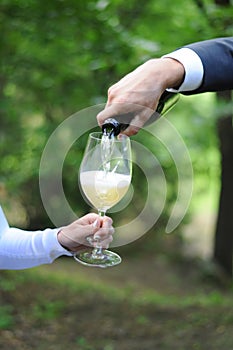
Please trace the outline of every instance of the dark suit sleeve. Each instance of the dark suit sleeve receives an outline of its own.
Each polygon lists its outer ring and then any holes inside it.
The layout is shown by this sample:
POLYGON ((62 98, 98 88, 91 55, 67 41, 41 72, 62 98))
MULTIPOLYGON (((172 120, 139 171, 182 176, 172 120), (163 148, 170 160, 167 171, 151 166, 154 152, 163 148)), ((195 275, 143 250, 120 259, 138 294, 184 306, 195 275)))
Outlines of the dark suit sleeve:
POLYGON ((210 91, 214 91, 233 90, 233 37, 229 37, 227 38, 221 38, 204 41, 188 45, 186 47, 191 49, 197 53, 201 60, 203 64, 204 69, 204 73, 203 80, 201 86, 197 90, 190 92, 191 94, 205 92, 210 91))

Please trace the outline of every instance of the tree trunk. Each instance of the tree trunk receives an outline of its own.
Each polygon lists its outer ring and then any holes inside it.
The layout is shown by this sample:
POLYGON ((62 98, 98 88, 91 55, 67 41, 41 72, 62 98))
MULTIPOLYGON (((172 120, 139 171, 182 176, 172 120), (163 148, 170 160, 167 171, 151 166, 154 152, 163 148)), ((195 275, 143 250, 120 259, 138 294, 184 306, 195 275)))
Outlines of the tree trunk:
MULTIPOLYGON (((221 190, 220 195, 218 216, 215 235, 214 256, 215 261, 219 264, 228 275, 232 276, 232 264, 233 242, 233 124, 232 115, 228 115, 219 119, 217 125, 221 155, 221 190)), ((231 91, 226 91, 218 94, 219 99, 227 101, 231 100, 231 91)))

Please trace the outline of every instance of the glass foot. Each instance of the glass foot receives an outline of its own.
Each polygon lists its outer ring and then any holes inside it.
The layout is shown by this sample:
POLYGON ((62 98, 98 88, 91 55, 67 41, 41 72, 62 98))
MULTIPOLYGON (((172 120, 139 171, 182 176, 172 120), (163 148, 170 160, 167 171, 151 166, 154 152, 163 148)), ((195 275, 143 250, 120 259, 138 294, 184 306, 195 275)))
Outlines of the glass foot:
POLYGON ((121 263, 122 260, 120 256, 114 252, 103 249, 102 251, 102 255, 100 256, 93 254, 92 250, 86 251, 81 251, 74 254, 74 259, 78 262, 82 264, 87 266, 104 268, 108 267, 115 266, 121 263))

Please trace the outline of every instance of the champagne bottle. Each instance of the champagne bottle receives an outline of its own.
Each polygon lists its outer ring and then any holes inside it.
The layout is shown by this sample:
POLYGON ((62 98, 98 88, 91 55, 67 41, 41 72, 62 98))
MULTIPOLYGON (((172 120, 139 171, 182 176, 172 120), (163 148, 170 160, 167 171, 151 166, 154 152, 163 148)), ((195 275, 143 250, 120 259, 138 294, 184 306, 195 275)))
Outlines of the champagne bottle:
MULTIPOLYGON (((102 131, 104 135, 108 135, 110 138, 114 136, 117 136, 120 132, 125 130, 129 125, 130 121, 133 117, 133 115, 129 113, 126 114, 122 116, 118 116, 115 118, 107 118, 102 126, 102 131)), ((151 117, 151 121, 153 119, 158 119, 158 116, 161 116, 168 112, 171 108, 175 105, 179 98, 179 95, 180 94, 166 91, 161 95, 158 105, 156 109, 156 114, 155 118, 151 117)))

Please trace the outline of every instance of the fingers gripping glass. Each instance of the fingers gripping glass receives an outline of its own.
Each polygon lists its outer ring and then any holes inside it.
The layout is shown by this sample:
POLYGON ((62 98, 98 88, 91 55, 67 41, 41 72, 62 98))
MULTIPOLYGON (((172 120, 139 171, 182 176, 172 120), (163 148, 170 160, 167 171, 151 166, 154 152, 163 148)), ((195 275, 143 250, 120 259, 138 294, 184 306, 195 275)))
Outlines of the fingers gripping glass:
MULTIPOLYGON (((130 139, 124 135, 120 135, 117 137, 108 137, 100 132, 90 133, 88 140, 83 159, 80 167, 79 176, 80 184, 84 195, 93 206, 97 209, 100 216, 105 216, 106 211, 120 201, 126 193, 130 185, 132 172, 131 151, 130 139)), ((116 265, 121 262, 121 257, 115 253, 101 247, 101 241, 88 237, 87 239, 89 244, 94 245, 94 249, 88 248, 75 253, 74 256, 75 260, 85 265, 101 267, 107 267, 116 265)))

